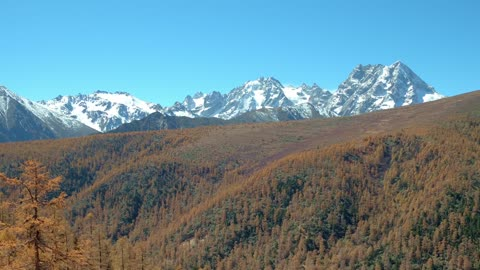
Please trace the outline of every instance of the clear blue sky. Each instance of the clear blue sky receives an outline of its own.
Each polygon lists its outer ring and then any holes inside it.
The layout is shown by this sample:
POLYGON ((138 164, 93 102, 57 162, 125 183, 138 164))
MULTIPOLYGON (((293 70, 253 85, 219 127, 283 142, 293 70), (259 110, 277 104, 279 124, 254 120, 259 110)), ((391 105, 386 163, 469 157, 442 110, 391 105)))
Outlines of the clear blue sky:
POLYGON ((326 89, 336 89, 357 64, 390 64, 400 59, 442 94, 450 95, 480 89, 480 1, 454 0, 371 1, 345 0, 328 1, 206 0, 127 1, 95 0, 68 1, 64 0, 0 0, 0 83, 21 95, 34 100, 49 99, 61 94, 89 93, 98 89, 109 91, 126 91, 146 100, 168 105, 198 91, 208 92, 214 90, 226 92, 248 80, 263 76, 273 76, 285 84, 316 83, 326 89))

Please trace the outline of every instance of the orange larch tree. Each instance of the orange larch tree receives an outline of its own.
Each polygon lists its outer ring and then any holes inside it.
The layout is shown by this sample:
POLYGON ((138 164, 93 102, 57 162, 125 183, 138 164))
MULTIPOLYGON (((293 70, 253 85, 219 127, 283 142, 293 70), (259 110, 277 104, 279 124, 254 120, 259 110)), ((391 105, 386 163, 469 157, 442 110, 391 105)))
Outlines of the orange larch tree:
POLYGON ((22 167, 24 173, 18 178, 10 178, 0 172, 0 180, 13 188, 15 196, 7 201, 2 202, 12 213, 13 219, 0 222, 0 250, 0 268, 5 269, 62 269, 73 262, 80 267, 87 263, 80 249, 70 246, 67 226, 61 210, 64 206, 66 196, 64 192, 58 193, 62 177, 50 178, 45 167, 35 161, 25 161, 22 167))

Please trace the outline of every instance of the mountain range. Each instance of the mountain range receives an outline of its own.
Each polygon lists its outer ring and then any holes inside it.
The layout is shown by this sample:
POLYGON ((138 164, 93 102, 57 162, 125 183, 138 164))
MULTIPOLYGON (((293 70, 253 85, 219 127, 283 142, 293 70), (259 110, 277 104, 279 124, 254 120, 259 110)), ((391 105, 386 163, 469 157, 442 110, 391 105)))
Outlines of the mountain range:
MULTIPOLYGON (((317 116, 329 117, 334 116, 349 116, 378 110, 387 109, 435 100, 444 97, 427 84, 407 66, 401 62, 397 62, 389 66, 375 65, 357 66, 335 92, 331 93, 315 84, 310 86, 305 84, 297 87, 291 86, 284 86, 274 78, 260 78, 256 80, 247 82, 243 85, 232 90, 228 93, 223 95, 218 92, 206 94, 200 92, 193 96, 187 96, 182 103, 178 102, 164 110, 165 114, 180 116, 199 117, 214 117, 224 119, 231 119, 246 113, 260 110, 263 114, 275 112, 275 108, 287 108, 291 112, 295 112, 296 118, 313 118, 317 116)), ((273 116, 271 120, 276 120, 273 116)))
POLYGON ((45 101, 40 101, 40 103, 55 111, 73 118, 98 131, 104 132, 112 130, 125 123, 129 123, 133 120, 141 119, 152 113, 163 110, 161 106, 156 104, 150 103, 137 98, 126 92, 116 92, 112 93, 104 91, 97 91, 91 94, 79 94, 75 96, 59 96, 51 100, 45 101))
POLYGON ((324 89, 316 85, 284 86, 280 81, 272 77, 263 77, 247 82, 225 94, 215 91, 208 93, 199 92, 193 95, 189 95, 181 102, 175 102, 172 106, 166 107, 139 99, 128 93, 97 91, 91 94, 80 94, 73 96, 60 96, 48 101, 33 102, 18 96, 2 87, 4 97, 4 102, 0 104, 0 113, 4 112, 1 127, 2 136, 2 141, 9 141, 79 136, 96 132, 108 132, 119 128, 118 132, 151 129, 179 128, 233 123, 256 122, 266 122, 356 115, 369 112, 432 101, 444 97, 426 83, 407 66, 400 61, 390 65, 358 65, 334 93, 324 89), (32 128, 23 120, 23 126, 11 127, 21 113, 12 113, 12 106, 8 115, 7 96, 23 106, 21 110, 35 116, 33 122, 43 119, 37 128, 32 128), (133 121, 145 121, 140 123, 128 124, 133 121), (178 119, 174 117, 185 117, 193 119, 178 119), (218 120, 207 120, 203 118, 218 118, 218 120))

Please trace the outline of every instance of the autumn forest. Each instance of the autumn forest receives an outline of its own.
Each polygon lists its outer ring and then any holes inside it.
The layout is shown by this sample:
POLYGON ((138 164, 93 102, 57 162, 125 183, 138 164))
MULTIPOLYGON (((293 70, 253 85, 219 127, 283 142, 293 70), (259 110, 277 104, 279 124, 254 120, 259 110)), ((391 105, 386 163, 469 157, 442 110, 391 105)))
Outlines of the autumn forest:
POLYGON ((202 127, 189 129, 103 134, 76 138, 0 144, 0 269, 461 269, 480 269, 480 91, 428 103, 350 117, 268 123, 202 127))

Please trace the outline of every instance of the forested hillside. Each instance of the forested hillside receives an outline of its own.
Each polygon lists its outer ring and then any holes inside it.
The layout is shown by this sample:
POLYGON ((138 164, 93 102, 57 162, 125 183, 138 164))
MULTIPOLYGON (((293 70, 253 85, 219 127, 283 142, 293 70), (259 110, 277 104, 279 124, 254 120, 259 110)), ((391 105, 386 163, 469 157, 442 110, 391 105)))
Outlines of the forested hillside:
MULTIPOLYGON (((64 176, 59 188, 67 194, 65 216, 70 224, 66 234, 75 240, 67 241, 69 249, 82 250, 89 262, 77 269, 200 269, 301 269, 351 268, 404 269, 480 268, 480 162, 480 91, 420 105, 372 113, 354 117, 162 131, 95 135, 82 138, 5 144, 0 146, 0 171, 9 177, 18 177, 22 172, 21 164, 26 160, 34 159, 44 164, 52 177, 64 176)), ((11 208, 4 206, 19 194, 4 184, 1 188, 2 207, 0 217, 4 228, 12 219, 11 208)), ((8 258, 3 254, 0 263, 6 265, 17 258, 11 253, 8 258)))
POLYGON ((164 267, 200 265, 225 269, 246 268, 261 269, 265 268, 296 269, 304 266, 309 269, 378 267, 387 269, 429 268, 477 269, 480 265, 480 166, 479 161, 480 121, 466 119, 450 123, 421 136, 408 132, 365 138, 360 142, 342 144, 322 149, 295 154, 274 163, 248 178, 241 187, 219 195, 193 209, 190 213, 174 222, 175 227, 165 225, 165 230, 158 231, 153 238, 161 240, 153 244, 164 267))

